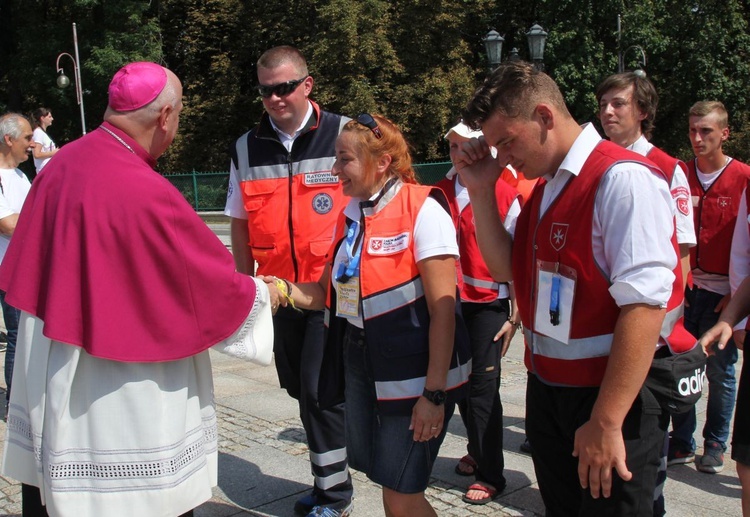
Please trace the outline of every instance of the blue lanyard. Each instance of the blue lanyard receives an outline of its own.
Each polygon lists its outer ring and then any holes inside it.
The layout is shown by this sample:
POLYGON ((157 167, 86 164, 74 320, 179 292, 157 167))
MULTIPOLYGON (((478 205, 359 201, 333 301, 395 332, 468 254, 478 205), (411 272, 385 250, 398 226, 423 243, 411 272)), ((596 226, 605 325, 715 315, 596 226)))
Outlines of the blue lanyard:
POLYGON ((352 221, 348 227, 347 234, 345 241, 345 249, 347 257, 347 263, 340 263, 336 279, 340 283, 347 283, 351 278, 359 275, 359 267, 361 255, 361 251, 362 231, 357 235, 357 229, 360 224, 356 221, 352 221), (355 240, 355 233, 357 236, 355 240))
MULTIPOLYGON (((347 234, 345 241, 345 249, 347 254, 348 264, 340 263, 336 277, 337 282, 341 283, 345 283, 355 276, 359 276, 359 267, 361 254, 363 231, 360 231, 355 240, 354 236, 359 225, 357 221, 352 221, 348 227, 347 234)), ((360 202, 360 210, 373 207, 377 205, 388 190, 399 181, 397 177, 393 177, 388 180, 382 188, 377 196, 372 200, 360 202)), ((362 216, 364 219, 364 211, 362 216)))

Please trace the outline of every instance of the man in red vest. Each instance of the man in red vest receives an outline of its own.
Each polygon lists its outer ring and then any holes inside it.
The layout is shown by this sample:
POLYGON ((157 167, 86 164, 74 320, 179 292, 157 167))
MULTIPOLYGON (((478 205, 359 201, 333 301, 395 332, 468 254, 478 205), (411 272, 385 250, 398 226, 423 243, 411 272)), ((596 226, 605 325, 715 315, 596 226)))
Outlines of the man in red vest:
MULTIPOLYGON (((690 270, 689 251, 696 243, 690 195, 684 162, 672 157, 649 142, 653 130, 658 100, 658 95, 652 82, 641 71, 621 73, 609 76, 597 88, 596 95, 599 105, 599 119, 606 135, 613 143, 647 157, 667 175, 674 204, 675 223, 680 254, 683 284, 686 284, 688 274, 690 270)), ((654 515, 660 516, 666 513, 663 492, 663 487, 666 480, 666 459, 660 465, 657 487, 654 499, 654 515)), ((666 436, 661 458, 667 457, 669 441, 666 436)))
POLYGON ((513 279, 525 336, 525 360, 528 370, 526 428, 539 485, 548 515, 651 514, 658 459, 668 420, 654 396, 644 383, 656 348, 674 329, 664 324, 666 313, 672 319, 682 300, 680 286, 676 240, 674 234, 671 196, 666 178, 636 154, 603 140, 592 125, 579 126, 569 113, 555 81, 526 62, 502 64, 476 91, 464 114, 465 123, 482 128, 485 138, 465 143, 456 167, 471 195, 480 249, 496 282, 513 279), (492 187, 506 162, 523 171, 529 179, 542 178, 520 214, 513 238, 502 227, 492 187), (489 145, 498 149, 498 160, 491 159, 489 145))
MULTIPOLYGON (((716 323, 722 310, 730 300, 729 265, 731 243, 742 192, 750 173, 748 166, 725 155, 723 151, 723 144, 729 137, 728 115, 723 103, 715 101, 703 101, 692 105, 689 114, 689 135, 695 158, 688 163, 688 178, 693 204, 697 244, 691 251, 691 266, 694 286, 686 292, 685 328, 698 338, 716 323)), ((736 391, 735 364, 739 358, 736 345, 731 339, 723 349, 714 349, 708 360, 706 370, 709 386, 706 420, 703 431, 704 443, 704 455, 696 462, 697 470, 708 473, 718 473, 724 468, 723 454, 726 450, 736 391)), ((673 418, 673 430, 671 434, 669 464, 685 463, 693 460, 696 446, 693 436, 696 426, 695 409, 673 418)))
POLYGON ((689 189, 686 174, 687 168, 684 162, 669 155, 650 142, 658 103, 658 95, 653 84, 644 74, 635 72, 626 72, 607 77, 597 88, 596 95, 599 106, 599 118, 603 129, 608 138, 614 143, 644 156, 657 165, 670 179, 670 188, 674 201, 677 236, 683 273, 683 283, 686 283, 689 266, 689 251, 696 243, 689 189))

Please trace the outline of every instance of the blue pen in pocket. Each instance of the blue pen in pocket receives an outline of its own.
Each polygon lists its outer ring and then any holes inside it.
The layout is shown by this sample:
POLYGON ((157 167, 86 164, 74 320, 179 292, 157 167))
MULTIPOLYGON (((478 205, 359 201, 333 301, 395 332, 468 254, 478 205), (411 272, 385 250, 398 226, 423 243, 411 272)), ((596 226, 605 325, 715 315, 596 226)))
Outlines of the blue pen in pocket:
POLYGON ((549 313, 550 315, 550 322, 554 327, 560 324, 559 300, 560 298, 560 278, 559 274, 555 274, 552 278, 550 297, 549 313))

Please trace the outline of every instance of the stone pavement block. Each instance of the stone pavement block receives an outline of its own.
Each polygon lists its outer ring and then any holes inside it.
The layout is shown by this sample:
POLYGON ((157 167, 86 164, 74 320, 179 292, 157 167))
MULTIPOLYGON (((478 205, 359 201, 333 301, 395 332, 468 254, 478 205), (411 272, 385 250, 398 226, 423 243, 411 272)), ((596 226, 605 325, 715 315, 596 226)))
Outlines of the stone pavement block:
POLYGON ((300 495, 309 490, 312 479, 309 462, 306 456, 292 456, 274 448, 255 444, 243 450, 236 451, 231 454, 219 453, 219 484, 213 493, 217 498, 240 508, 252 510, 289 496, 300 495))
POLYGON ((251 379, 241 375, 237 375, 231 371, 225 371, 223 375, 214 377, 214 388, 215 392, 222 392, 226 397, 241 396, 263 392, 270 390, 278 391, 278 388, 270 386, 266 383, 251 379))
POLYGON ((742 513, 740 503, 740 484, 736 474, 734 462, 725 453, 725 466, 723 472, 716 474, 707 474, 697 471, 693 464, 668 467, 668 478, 665 490, 668 515, 683 516, 725 515, 740 517, 742 513))
POLYGON ((261 419, 269 421, 287 420, 293 418, 298 418, 299 414, 299 409, 297 401, 288 396, 285 390, 271 388, 245 395, 238 395, 226 397, 222 396, 221 403, 235 410, 249 414, 261 419))

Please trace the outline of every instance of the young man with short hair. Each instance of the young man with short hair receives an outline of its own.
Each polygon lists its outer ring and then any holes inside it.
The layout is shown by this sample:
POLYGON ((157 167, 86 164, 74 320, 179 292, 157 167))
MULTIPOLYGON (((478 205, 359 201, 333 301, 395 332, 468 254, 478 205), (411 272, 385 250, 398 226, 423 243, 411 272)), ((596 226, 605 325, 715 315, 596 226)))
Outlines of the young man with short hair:
MULTIPOLYGON (((689 135, 695 158, 688 163, 688 177, 693 205, 697 244, 691 251, 691 266, 694 286, 686 291, 685 327, 697 338, 714 325, 730 299, 729 262, 732 238, 742 193, 750 173, 748 166, 725 155, 722 144, 729 138, 728 115, 723 103, 716 101, 701 101, 692 106, 689 113, 689 135)), ((739 358, 736 345, 731 339, 724 348, 709 355, 706 368, 709 387, 705 426, 703 430, 704 454, 697 462, 697 470, 707 473, 722 472, 736 392, 735 364, 739 358)), ((670 463, 685 463, 693 459, 696 446, 693 434, 697 426, 695 409, 687 413, 674 416, 670 445, 670 463)))
POLYGON ((640 156, 603 140, 592 125, 579 126, 568 111, 561 92, 552 79, 527 63, 510 63, 499 66, 476 91, 464 114, 465 123, 482 128, 485 138, 465 143, 456 167, 472 198, 479 246, 495 281, 513 280, 525 336, 525 361, 529 370, 526 425, 539 485, 548 516, 565 515, 643 514, 651 513, 659 453, 667 425, 655 396, 643 386, 657 345, 674 329, 662 323, 679 309, 680 296, 671 297, 678 261, 669 188, 665 177, 642 160, 640 156), (544 178, 521 211, 513 239, 502 226, 493 187, 507 162, 531 178, 544 178), (490 157, 489 145, 498 149, 498 161, 490 157))

